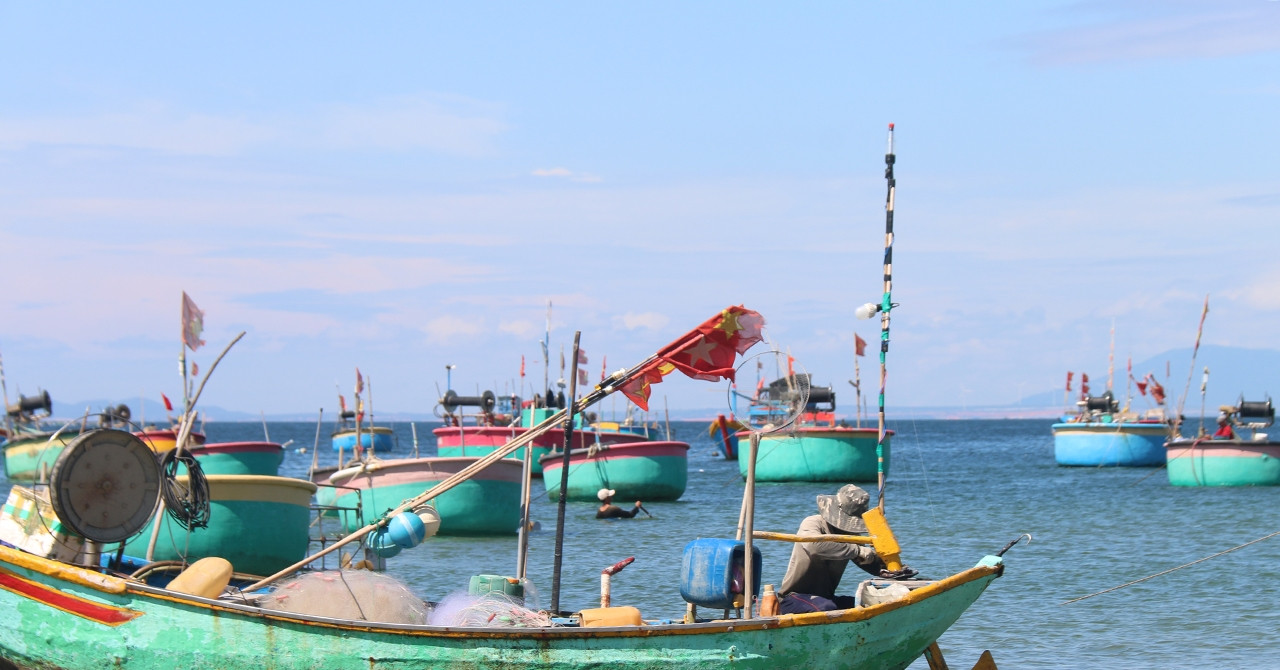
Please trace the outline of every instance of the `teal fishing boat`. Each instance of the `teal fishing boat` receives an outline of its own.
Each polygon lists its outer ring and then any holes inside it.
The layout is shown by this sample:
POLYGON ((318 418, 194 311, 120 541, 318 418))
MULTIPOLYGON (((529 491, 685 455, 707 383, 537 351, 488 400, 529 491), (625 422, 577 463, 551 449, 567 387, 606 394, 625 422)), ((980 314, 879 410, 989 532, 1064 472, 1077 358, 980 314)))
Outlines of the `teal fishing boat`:
POLYGON ((1164 444, 1173 432, 1172 424, 1164 418, 1163 409, 1157 409, 1141 414, 1122 408, 1110 390, 1099 396, 1087 396, 1080 401, 1080 412, 1052 425, 1055 460, 1059 466, 1102 466, 1145 467, 1161 465, 1165 460, 1164 444))
MULTIPOLYGON (((567 499, 574 501, 596 501, 600 489, 613 489, 620 500, 665 501, 678 500, 685 492, 688 474, 688 452, 690 447, 687 443, 674 441, 649 441, 614 444, 602 444, 583 449, 574 449, 569 452, 567 499)), ((541 459, 544 481, 548 495, 554 498, 559 495, 564 456, 563 451, 550 453, 541 459)))
POLYGON ((1242 400, 1236 406, 1222 406, 1216 434, 1171 440, 1166 444, 1168 481, 1174 486, 1280 486, 1280 441, 1273 440, 1262 430, 1274 424, 1274 408, 1270 399, 1259 402, 1246 402, 1242 400))
MULTIPOLYGON (((755 465, 755 478, 763 482, 875 482, 879 466, 888 472, 893 431, 887 431, 882 446, 878 429, 847 426, 835 417, 836 395, 831 387, 812 387, 809 373, 787 375, 766 385, 758 384, 755 396, 749 398, 748 429, 736 433, 739 444, 754 430, 769 426, 786 426, 762 434, 755 465)), ((750 464, 744 459, 738 458, 740 474, 745 478, 750 464)))
MULTIPOLYGON (((477 462, 477 458, 433 458, 375 459, 328 474, 327 481, 335 492, 333 504, 341 509, 338 514, 349 533, 363 526, 364 520, 349 510, 362 509, 364 517, 375 517, 404 500, 415 497, 477 462)), ((462 484, 435 499, 436 510, 440 518, 439 535, 494 535, 515 534, 520 524, 521 463, 506 459, 489 466, 462 484)))

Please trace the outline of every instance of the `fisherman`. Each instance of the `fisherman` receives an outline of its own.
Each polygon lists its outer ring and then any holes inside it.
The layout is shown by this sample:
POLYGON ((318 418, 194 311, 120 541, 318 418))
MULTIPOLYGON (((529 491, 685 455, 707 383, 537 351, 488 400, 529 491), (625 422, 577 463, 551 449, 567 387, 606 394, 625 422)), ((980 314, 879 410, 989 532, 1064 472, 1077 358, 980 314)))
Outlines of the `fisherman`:
MULTIPOLYGON (((905 577, 916 574, 910 567, 891 573, 886 570, 886 565, 870 545, 834 542, 795 542, 786 573, 782 582, 779 603, 779 613, 796 613, 849 608, 855 605, 855 597, 835 595, 847 564, 852 561, 869 574, 888 578, 905 577)), ((868 535, 868 529, 861 517, 867 510, 870 498, 868 493, 857 485, 849 484, 840 488, 835 495, 817 495, 818 514, 807 517, 800 524, 797 535, 868 535)))
POLYGON ((616 492, 615 490, 603 488, 598 491, 597 496, 601 503, 597 511, 596 518, 601 519, 624 518, 633 518, 642 509, 642 505, 641 501, 636 501, 634 507, 629 511, 624 510, 612 503, 612 499, 616 492))
POLYGON ((1219 413, 1217 420, 1218 427, 1211 439, 1220 440, 1230 440, 1237 438, 1230 424, 1229 416, 1225 413, 1219 413))

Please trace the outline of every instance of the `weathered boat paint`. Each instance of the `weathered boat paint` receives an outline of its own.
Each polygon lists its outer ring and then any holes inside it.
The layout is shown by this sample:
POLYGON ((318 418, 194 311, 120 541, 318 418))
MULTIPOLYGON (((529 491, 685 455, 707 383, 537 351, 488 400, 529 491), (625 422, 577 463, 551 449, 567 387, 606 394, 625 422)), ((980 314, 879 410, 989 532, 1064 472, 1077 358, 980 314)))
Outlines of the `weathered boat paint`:
POLYGON ((1169 437, 1169 425, 1163 422, 1067 422, 1053 424, 1054 451, 1057 464, 1067 466, 1121 466, 1138 467, 1162 465, 1165 461, 1164 443, 1169 437))
MULTIPOLYGON (((310 502, 317 486, 304 480, 272 476, 207 474, 210 493, 210 514, 208 527, 186 531, 164 511, 152 560, 194 560, 214 556, 228 559, 237 572, 260 575, 269 575, 304 558, 309 547, 310 502)), ((146 530, 126 543, 125 553, 134 557, 145 558, 155 517, 145 525, 146 530)))
POLYGON ((1202 438, 1193 440, 1187 439, 1171 441, 1165 445, 1167 462, 1167 474, 1170 484, 1178 486, 1280 486, 1280 443, 1268 441, 1216 440, 1202 438))
MULTIPOLYGON (((22 482, 41 480, 42 472, 47 477, 58 457, 67 444, 81 433, 76 429, 62 431, 53 439, 56 432, 19 433, 3 444, 5 476, 11 481, 22 482)), ((158 454, 173 449, 176 442, 176 432, 166 429, 149 429, 133 433, 158 454)), ((195 444, 204 443, 205 435, 198 433, 192 433, 192 439, 195 444)))
MULTIPOLYGON (((567 499, 577 501, 597 501, 597 492, 602 488, 614 489, 618 500, 667 501, 678 500, 684 493, 687 483, 687 443, 670 441, 652 441, 600 445, 585 449, 571 449, 567 494, 567 499)), ((549 454, 541 459, 544 481, 547 492, 553 499, 559 495, 563 452, 549 454)))
MULTIPOLYGON (((284 449, 281 444, 269 442, 233 442, 206 444, 190 448, 190 452, 200 464, 203 472, 207 475, 250 475, 277 476, 284 457, 284 449)), ((179 472, 185 475, 185 468, 179 467, 179 472)))
MULTIPOLYGON (((172 429, 159 429, 152 428, 134 432, 149 448, 159 454, 172 450, 176 445, 177 431, 172 429)), ((189 437, 190 441, 187 446, 201 445, 206 442, 206 436, 198 432, 192 432, 189 437)))
MULTIPOLYGON (((360 428, 360 444, 365 451, 384 452, 392 450, 395 444, 393 430, 389 427, 381 426, 367 427, 360 428)), ((332 433, 331 438, 334 451, 341 451, 349 455, 353 454, 356 443, 356 429, 353 427, 341 429, 332 433)))
MULTIPOLYGON (((363 524, 352 511, 339 510, 338 514, 348 532, 355 531, 405 500, 415 497, 475 462, 478 458, 434 458, 376 460, 329 474, 329 484, 348 488, 337 488, 334 502, 336 506, 355 509, 358 500, 363 512, 363 524)), ((521 463, 507 459, 501 459, 433 500, 441 521, 439 535, 498 535, 516 533, 520 524, 521 463)))
MULTIPOLYGON (((877 482, 878 459, 877 454, 878 428, 803 426, 795 429, 762 435, 756 459, 756 480, 764 482, 877 482)), ((887 431, 884 449, 884 468, 887 475, 890 462, 890 447, 893 431, 887 431)), ((745 447, 739 447, 739 473, 746 478, 749 459, 742 456, 745 447)), ((739 445, 746 445, 750 431, 738 432, 739 445)))
POLYGON ((612 670, 676 668, 906 668, 959 617, 1003 570, 1001 559, 989 555, 975 567, 918 588, 900 600, 847 610, 751 619, 599 628, 454 628, 388 624, 287 614, 235 602, 189 596, 111 577, 0 547, 0 573, 23 588, 0 588, 0 606, 6 613, 6 625, 0 628, 0 656, 14 665, 80 670, 115 665, 158 670, 176 668, 246 670, 309 668, 530 668, 608 667, 612 670), (113 613, 136 613, 112 627, 59 607, 27 592, 62 593, 113 613))
MULTIPOLYGON (((520 425, 510 426, 444 426, 433 430, 437 443, 437 454, 442 457, 482 457, 503 446, 553 414, 555 410, 539 408, 523 410, 520 425)), ((575 416, 575 428, 572 436, 574 449, 586 449, 598 444, 614 444, 636 442, 640 437, 630 430, 600 430, 582 426, 580 416, 575 416)), ((532 448, 532 471, 535 476, 542 476, 541 459, 552 451, 562 449, 565 442, 564 430, 554 427, 533 440, 531 447, 522 447, 506 458, 523 462, 525 448, 532 448)))

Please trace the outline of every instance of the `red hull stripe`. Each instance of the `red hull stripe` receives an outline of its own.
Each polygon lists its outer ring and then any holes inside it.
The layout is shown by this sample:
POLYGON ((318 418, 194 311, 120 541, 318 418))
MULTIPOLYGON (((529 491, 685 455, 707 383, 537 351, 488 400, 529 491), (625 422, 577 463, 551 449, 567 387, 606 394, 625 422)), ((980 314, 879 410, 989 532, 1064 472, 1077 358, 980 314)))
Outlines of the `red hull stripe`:
POLYGON ((143 614, 143 612, 99 604, 46 586, 23 578, 16 574, 0 568, 0 588, 24 596, 60 610, 106 625, 115 626, 125 623, 143 614))

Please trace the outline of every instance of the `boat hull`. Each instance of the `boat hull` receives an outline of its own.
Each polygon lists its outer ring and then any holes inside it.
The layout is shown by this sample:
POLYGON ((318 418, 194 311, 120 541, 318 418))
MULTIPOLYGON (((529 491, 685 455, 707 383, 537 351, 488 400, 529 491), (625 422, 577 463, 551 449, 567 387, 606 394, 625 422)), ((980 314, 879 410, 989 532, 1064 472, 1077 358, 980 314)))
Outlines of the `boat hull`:
MULTIPOLYGON (((755 478, 761 482, 875 482, 878 478, 878 459, 877 454, 878 428, 801 427, 794 430, 762 435, 756 460, 755 478)), ((745 479, 750 459, 742 455, 747 448, 750 432, 739 432, 739 472, 745 479)), ((884 472, 889 473, 892 431, 887 431, 884 448, 884 472)))
MULTIPOLYGON (((384 452, 392 450, 394 446, 394 434, 391 428, 382 426, 375 427, 363 427, 360 431, 360 444, 365 451, 384 452)), ((346 454, 353 454, 356 443, 356 430, 353 428, 340 430, 333 433, 331 438, 334 451, 341 451, 346 454)))
POLYGON ((277 476, 284 457, 283 445, 267 442, 235 442, 206 444, 191 448, 190 452, 200 464, 203 472, 207 475, 250 475, 277 476))
MULTIPOLYGON (((652 441, 607 445, 586 449, 571 450, 566 498, 575 501, 598 501, 597 494, 601 488, 616 490, 615 499, 622 501, 674 501, 683 496, 687 483, 687 443, 667 441, 652 441)), ((548 495, 554 499, 559 496, 563 458, 563 453, 554 453, 542 458, 544 482, 548 495)))
MULTIPOLYGON (((260 575, 272 574, 297 562, 306 556, 309 544, 310 500, 316 489, 315 485, 303 480, 280 477, 241 475, 207 475, 210 492, 210 514, 208 527, 194 529, 189 533, 163 511, 152 560, 194 560, 214 556, 228 559, 237 572, 260 575)), ((125 554, 138 558, 145 558, 155 522, 154 516, 145 526, 146 530, 125 544, 125 554)))
MULTIPOLYGON (((78 431, 63 431, 52 440, 53 433, 21 434, 3 444, 5 475, 11 482, 28 482, 46 479, 58 457, 66 446, 79 435, 78 431)), ((147 430, 133 433, 158 455, 172 449, 176 443, 176 433, 171 430, 147 430)), ((196 444, 204 443, 205 435, 198 433, 191 433, 191 439, 196 444)))
POLYGON ((1003 569, 999 557, 986 557, 978 566, 914 590, 901 600, 860 608, 758 619, 593 628, 448 628, 412 625, 393 626, 369 622, 293 615, 236 603, 183 595, 59 563, 0 546, 0 607, 7 613, 5 626, 0 627, 0 655, 12 665, 77 670, 119 665, 148 670, 171 670, 175 668, 246 670, 309 668, 526 668, 534 670, 608 666, 611 670, 675 668, 907 668, 974 602, 1003 569))
MULTIPOLYGON (((437 454, 442 457, 483 457, 529 430, 523 427, 471 426, 460 427, 448 426, 432 430, 437 440, 437 454)), ((572 436, 574 449, 586 449, 596 444, 615 444, 636 442, 639 436, 630 432, 612 432, 575 429, 572 436)), ((533 454, 532 467, 535 476, 542 476, 541 459, 552 451, 562 449, 565 442, 564 430, 558 428, 549 430, 534 439, 532 445, 533 454)), ((523 462, 525 447, 521 447, 506 458, 523 462)))
MULTIPOLYGON (((440 517, 439 535, 499 535, 516 533, 520 524, 521 463, 501 458, 474 476, 435 498, 433 502, 440 517)), ((363 511, 363 522, 367 523, 406 500, 417 496, 478 460, 474 458, 421 458, 374 461, 362 468, 351 468, 329 475, 329 483, 352 488, 335 488, 334 504, 343 508, 354 508, 359 504, 363 511)), ((344 509, 337 512, 345 529, 350 532, 361 528, 361 519, 351 511, 344 509)))
POLYGON ((1228 440, 1202 440, 1175 440, 1166 444, 1167 472, 1170 484, 1178 486, 1280 486, 1280 442, 1228 440))
POLYGON ((1164 444, 1170 434, 1166 423, 1088 422, 1058 423, 1052 426, 1056 464, 1067 466, 1107 466, 1140 467, 1163 465, 1165 461, 1164 444))

